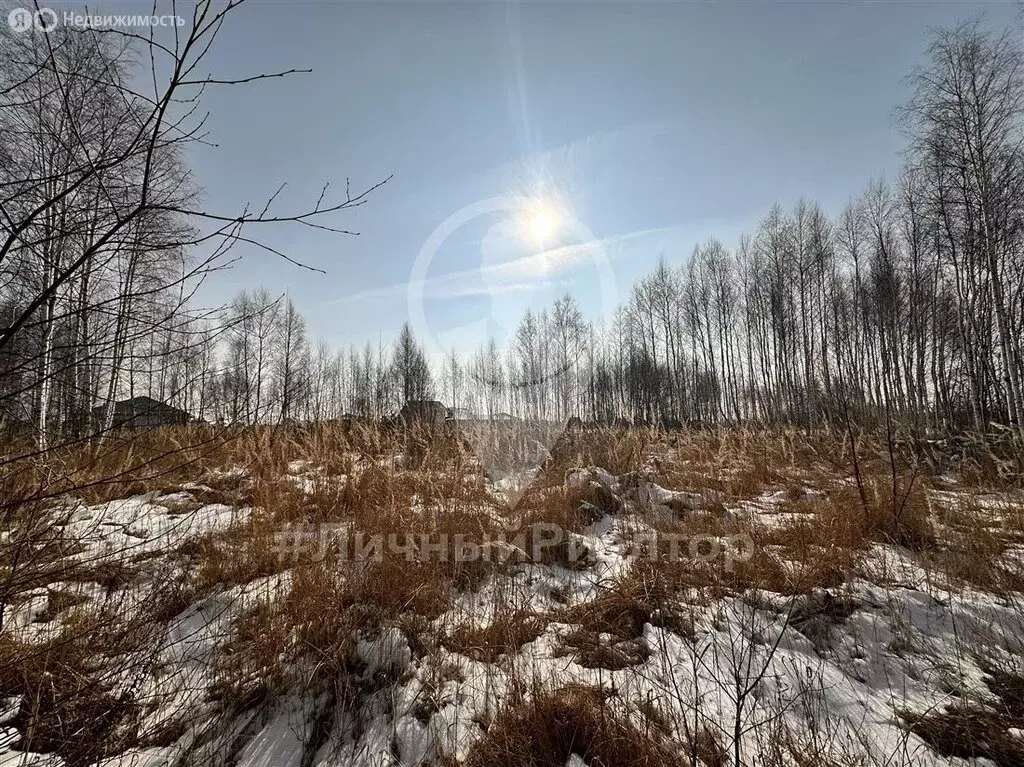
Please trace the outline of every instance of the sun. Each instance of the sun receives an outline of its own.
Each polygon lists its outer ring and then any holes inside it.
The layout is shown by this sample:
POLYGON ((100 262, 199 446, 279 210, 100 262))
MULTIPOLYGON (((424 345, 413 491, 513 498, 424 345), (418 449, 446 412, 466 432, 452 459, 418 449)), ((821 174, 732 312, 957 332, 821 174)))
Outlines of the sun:
POLYGON ((528 240, 537 246, 543 246, 552 242, 558 233, 562 223, 560 214, 556 207, 546 202, 538 202, 525 211, 524 220, 525 233, 528 240))

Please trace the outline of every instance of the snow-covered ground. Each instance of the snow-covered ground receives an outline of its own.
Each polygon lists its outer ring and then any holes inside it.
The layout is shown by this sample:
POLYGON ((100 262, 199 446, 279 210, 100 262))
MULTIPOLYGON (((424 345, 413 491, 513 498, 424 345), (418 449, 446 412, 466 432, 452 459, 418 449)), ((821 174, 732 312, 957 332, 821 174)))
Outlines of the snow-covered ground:
MULTIPOLYGON (((905 548, 875 542, 842 585, 790 596, 756 588, 715 598, 681 592, 675 608, 687 620, 674 623, 650 618, 631 637, 600 630, 588 639, 621 662, 596 666, 580 651, 578 609, 620 589, 640 553, 629 542, 647 524, 707 508, 763 529, 787 524, 801 514, 785 508, 786 492, 767 487, 759 497, 723 507, 720 495, 613 475, 599 467, 581 467, 565 476, 568 489, 600 484, 623 504, 572 534, 572 541, 588 555, 582 566, 521 562, 489 574, 476 588, 458 591, 447 611, 431 620, 425 636, 443 636, 459 625, 482 629, 515 613, 537 618, 537 634, 491 659, 412 635, 399 624, 357 632, 349 671, 357 705, 343 704, 327 685, 296 686, 245 711, 211 697, 219 656, 231 641, 238 615, 289 592, 290 570, 202 593, 167 619, 144 652, 146 670, 122 681, 142 705, 140 730, 173 729, 158 745, 133 746, 101 763, 108 766, 231 763, 238 767, 450 764, 469 757, 491 723, 515 702, 577 684, 606 690, 616 711, 646 732, 656 720, 684 764, 686 732, 711 731, 730 764, 738 753, 742 764, 963 764, 992 762, 940 754, 907 726, 915 717, 965 705, 1022 715, 991 683, 993 670, 1024 679, 1024 594, 990 593, 945 582, 905 548)), ((67 510, 63 536, 79 544, 69 558, 94 567, 140 562, 136 576, 118 587, 117 620, 128 620, 153 598, 182 561, 173 555, 198 537, 245 523, 251 510, 218 504, 199 505, 187 488, 175 494, 148 494, 97 505, 72 504, 67 510)), ((19 594, 4 611, 5 634, 27 644, 58 636, 69 613, 111 603, 111 585, 83 580, 54 582, 19 594), (53 594, 66 595, 63 614, 53 594)), ((22 735, 15 725, 26 701, 0 698, 0 767, 63 764, 59 756, 14 750, 22 735)), ((287 470, 299 487, 311 492, 314 467, 295 461, 287 470)), ((1024 753, 1024 734, 1019 727, 1006 734, 1005 760, 1024 753)), ((492 482, 494 494, 518 491, 519 477, 492 482)), ((1006 566, 1020 568, 1019 547, 1008 549, 1006 566)), ((583 767, 587 754, 567 754, 565 764, 583 767)), ((1006 502, 994 495, 981 500, 998 513, 1006 502)), ((935 494, 945 504, 957 502, 955 490, 935 494)))

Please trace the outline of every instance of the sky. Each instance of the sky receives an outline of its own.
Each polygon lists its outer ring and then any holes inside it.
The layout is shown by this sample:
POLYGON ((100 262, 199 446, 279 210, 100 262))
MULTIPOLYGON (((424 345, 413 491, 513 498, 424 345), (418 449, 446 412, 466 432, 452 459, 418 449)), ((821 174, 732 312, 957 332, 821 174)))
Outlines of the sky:
MULTIPOLYGON (((198 148, 190 157, 208 211, 235 212, 247 203, 259 205, 285 182, 276 210, 300 210, 312 204, 326 181, 340 195, 348 178, 354 192, 391 178, 359 207, 329 220, 359 236, 347 236, 298 227, 269 227, 249 233, 323 273, 305 270, 242 243, 234 269, 212 277, 199 296, 208 304, 224 303, 240 290, 262 287, 290 296, 307 320, 310 336, 336 346, 388 343, 407 320, 430 351, 474 347, 491 334, 502 342, 527 308, 540 309, 570 290, 589 319, 607 316, 661 257, 672 264, 687 262, 695 245, 714 235, 731 247, 777 202, 788 207, 803 197, 836 214, 874 178, 896 178, 904 145, 894 110, 909 95, 906 77, 922 59, 932 31, 984 13, 984 23, 996 28, 1019 23, 1017 4, 940 2, 558 2, 366 3, 251 0, 233 12, 203 67, 220 78, 299 68, 313 72, 208 91, 204 99, 212 147, 198 148)), ((124 2, 101 5, 99 10, 149 7, 124 2)))

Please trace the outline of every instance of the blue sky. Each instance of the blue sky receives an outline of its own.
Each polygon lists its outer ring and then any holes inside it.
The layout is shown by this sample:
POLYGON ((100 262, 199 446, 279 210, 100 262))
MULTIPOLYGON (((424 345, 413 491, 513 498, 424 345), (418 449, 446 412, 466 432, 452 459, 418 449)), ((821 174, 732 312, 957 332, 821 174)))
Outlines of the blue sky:
POLYGON ((663 256, 672 264, 687 260, 695 244, 714 234, 730 245, 777 201, 787 206, 806 196, 835 213, 874 176, 895 177, 903 144, 893 110, 907 96, 906 76, 921 59, 931 29, 984 13, 992 27, 1018 22, 1014 3, 894 2, 541 3, 350 3, 252 1, 236 11, 206 63, 219 77, 309 67, 313 73, 213 91, 206 97, 213 148, 194 152, 192 159, 209 209, 236 210, 245 201, 259 202, 287 180, 281 208, 308 203, 326 180, 358 189, 394 175, 365 205, 336 220, 361 235, 345 237, 298 228, 264 231, 266 241, 328 274, 313 274, 241 245, 242 263, 207 286, 202 298, 217 304, 244 287, 287 291, 307 318, 311 335, 337 345, 391 339, 410 314, 408 280, 419 262, 426 279, 416 287, 424 305, 419 328, 442 346, 473 343, 510 327, 527 306, 543 306, 569 288, 591 318, 607 310, 609 274, 620 297, 663 256), (541 244, 523 236, 520 214, 507 198, 554 209, 559 231, 541 244))

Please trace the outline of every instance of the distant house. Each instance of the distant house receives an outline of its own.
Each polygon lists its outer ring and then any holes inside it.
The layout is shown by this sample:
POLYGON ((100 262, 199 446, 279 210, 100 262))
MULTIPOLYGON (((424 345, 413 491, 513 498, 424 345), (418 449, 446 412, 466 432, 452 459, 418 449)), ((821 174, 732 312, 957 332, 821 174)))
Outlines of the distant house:
MULTIPOLYGON (((115 402, 112 428, 135 428, 144 429, 170 425, 182 425, 194 420, 190 414, 183 410, 146 396, 139 396, 115 402)), ((105 414, 105 406, 93 407, 93 415, 96 423, 102 427, 105 414)))
POLYGON ((473 411, 467 408, 451 408, 447 416, 447 420, 452 421, 468 421, 477 420, 480 418, 473 411))
POLYGON ((336 419, 329 420, 325 422, 326 424, 335 425, 340 427, 347 432, 357 425, 366 421, 365 417, 352 413, 345 413, 336 419))
POLYGON ((407 423, 417 422, 421 423, 440 424, 444 422, 449 414, 449 410, 442 402, 435 400, 408 400, 398 414, 398 419, 407 423))

